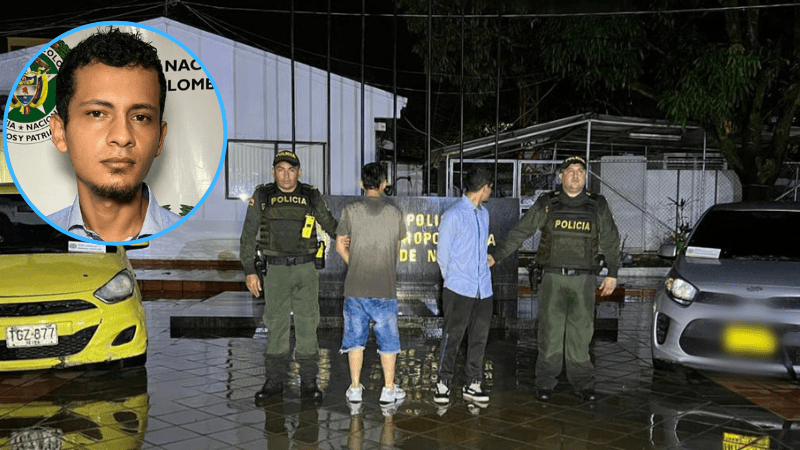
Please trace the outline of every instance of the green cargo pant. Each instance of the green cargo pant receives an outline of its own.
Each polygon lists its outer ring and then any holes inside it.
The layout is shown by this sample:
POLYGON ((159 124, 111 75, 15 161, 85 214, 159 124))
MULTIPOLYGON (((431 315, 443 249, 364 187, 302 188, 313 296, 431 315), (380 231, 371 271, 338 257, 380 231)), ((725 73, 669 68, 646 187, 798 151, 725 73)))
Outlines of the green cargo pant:
POLYGON ((538 315, 538 355, 536 365, 536 387, 542 389, 554 389, 562 369, 562 360, 565 362, 567 377, 574 390, 579 391, 593 388, 593 374, 594 370, 589 353, 589 346, 594 332, 594 321, 596 278, 592 274, 569 276, 559 274, 545 273, 538 291, 539 310, 538 315))
POLYGON ((265 294, 264 323, 268 330, 268 339, 266 352, 267 370, 267 379, 284 379, 290 348, 290 334, 292 318, 289 313, 293 313, 295 329, 295 357, 299 365, 301 380, 315 379, 317 375, 318 344, 317 329, 320 321, 319 302, 319 276, 313 262, 290 266, 274 265, 269 266, 264 286, 265 294))

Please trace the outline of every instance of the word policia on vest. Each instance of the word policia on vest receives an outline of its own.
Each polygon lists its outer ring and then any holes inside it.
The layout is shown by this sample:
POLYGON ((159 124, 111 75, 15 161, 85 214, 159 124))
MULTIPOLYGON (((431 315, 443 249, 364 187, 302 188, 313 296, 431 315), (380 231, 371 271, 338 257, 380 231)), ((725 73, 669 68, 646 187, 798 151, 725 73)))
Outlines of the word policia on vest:
POLYGON ((554 224, 555 229, 570 230, 575 230, 589 232, 591 231, 591 222, 586 221, 572 220, 566 220, 556 219, 554 224))
POLYGON ((274 196, 270 198, 270 204, 281 203, 290 203, 304 205, 308 205, 307 198, 303 196, 287 195, 281 195, 279 196, 274 196))

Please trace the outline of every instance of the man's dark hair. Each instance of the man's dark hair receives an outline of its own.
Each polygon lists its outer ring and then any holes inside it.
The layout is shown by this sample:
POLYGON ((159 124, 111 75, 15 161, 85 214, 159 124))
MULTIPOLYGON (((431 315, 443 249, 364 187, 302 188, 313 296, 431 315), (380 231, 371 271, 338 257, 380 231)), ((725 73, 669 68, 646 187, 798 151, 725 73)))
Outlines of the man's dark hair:
POLYGON ((466 192, 476 192, 486 185, 491 185, 493 182, 493 175, 487 168, 478 168, 470 171, 464 179, 464 181, 466 192))
POLYGON ((383 165, 376 163, 369 163, 364 166, 362 170, 361 179, 364 190, 379 189, 381 182, 388 180, 387 179, 387 172, 383 165))
POLYGON ((163 120, 166 95, 166 80, 156 48, 149 43, 143 41, 138 33, 134 34, 121 31, 115 28, 110 27, 105 31, 101 30, 83 40, 70 51, 64 59, 56 79, 56 91, 55 100, 58 113, 66 125, 68 121, 68 107, 76 89, 75 73, 78 69, 97 62, 113 67, 139 67, 149 70, 155 70, 158 75, 160 90, 160 114, 159 121, 163 120))

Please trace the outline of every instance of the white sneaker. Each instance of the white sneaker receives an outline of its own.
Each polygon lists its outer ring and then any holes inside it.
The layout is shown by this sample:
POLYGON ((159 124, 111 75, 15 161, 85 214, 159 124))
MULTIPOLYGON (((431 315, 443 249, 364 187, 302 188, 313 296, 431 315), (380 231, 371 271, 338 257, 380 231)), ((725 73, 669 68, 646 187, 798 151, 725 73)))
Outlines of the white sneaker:
POLYGON ((450 389, 448 385, 444 383, 441 380, 437 382, 434 388, 434 402, 441 404, 445 403, 449 403, 450 389))
POLYGON ((474 381, 468 386, 464 385, 462 390, 463 398, 466 400, 478 403, 486 403, 489 401, 489 397, 487 393, 482 390, 480 381, 474 381))
POLYGON ((359 387, 355 388, 351 386, 347 389, 346 394, 347 400, 352 403, 360 403, 362 400, 362 395, 364 387, 361 383, 359 387))
POLYGON ((353 415, 359 415, 361 411, 362 403, 363 402, 352 402, 348 400, 346 403, 350 409, 350 414, 353 415))
POLYGON ((403 404, 405 397, 397 399, 394 403, 386 404, 381 404, 380 406, 382 413, 383 417, 390 417, 394 415, 398 411, 399 407, 403 404))
POLYGON ((406 394, 404 390, 396 385, 394 385, 390 388, 385 386, 383 386, 380 398, 380 403, 384 405, 394 403, 398 400, 405 398, 406 394))

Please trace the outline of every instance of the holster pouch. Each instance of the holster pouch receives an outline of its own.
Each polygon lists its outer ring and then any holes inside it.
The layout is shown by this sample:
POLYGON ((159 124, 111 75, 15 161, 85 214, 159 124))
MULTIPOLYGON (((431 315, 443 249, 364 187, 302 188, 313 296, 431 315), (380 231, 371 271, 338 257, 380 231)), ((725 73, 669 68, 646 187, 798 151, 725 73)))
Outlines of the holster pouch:
POLYGON ((602 254, 598 254, 595 258, 595 265, 594 270, 596 275, 599 275, 603 268, 606 267, 606 263, 604 254, 600 253, 602 254))
POLYGON ((317 244, 317 249, 315 257, 315 269, 321 270, 325 268, 325 250, 326 246, 324 241, 320 240, 317 244))
POLYGON ((543 274, 542 266, 534 261, 530 261, 526 267, 528 271, 529 282, 531 287, 531 289, 534 294, 538 292, 538 285, 541 283, 543 274))
POLYGON ((268 268, 268 264, 266 258, 266 256, 262 253, 261 249, 257 249, 256 255, 254 259, 254 263, 256 271, 256 273, 259 277, 261 283, 262 289, 262 296, 264 295, 265 287, 265 280, 268 268))

